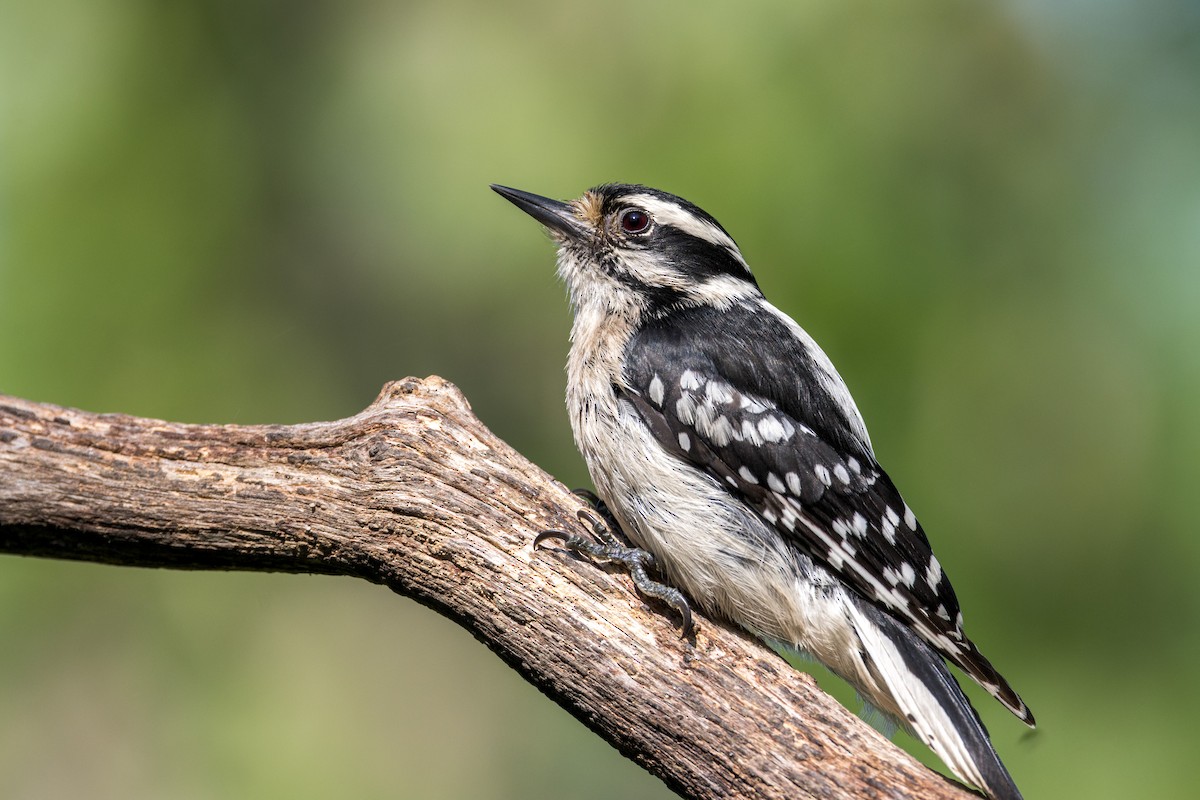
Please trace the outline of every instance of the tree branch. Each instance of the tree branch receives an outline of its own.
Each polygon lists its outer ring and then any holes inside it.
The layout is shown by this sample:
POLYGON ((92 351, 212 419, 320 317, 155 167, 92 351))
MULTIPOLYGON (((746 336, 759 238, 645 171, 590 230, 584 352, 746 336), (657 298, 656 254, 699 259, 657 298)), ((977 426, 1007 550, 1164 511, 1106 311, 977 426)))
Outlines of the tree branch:
POLYGON ((645 606, 625 579, 551 549, 533 552, 531 539, 544 529, 576 530, 580 500, 482 426, 456 388, 437 377, 389 383, 371 406, 347 420, 286 426, 185 425, 119 415, 94 414, 0 395, 0 552, 128 565, 345 574, 386 585, 433 608, 467 628, 518 672, 609 742, 686 798, 968 798, 971 794, 922 766, 823 694, 810 677, 796 671, 753 639, 701 616, 694 642, 681 641, 669 612, 645 606))

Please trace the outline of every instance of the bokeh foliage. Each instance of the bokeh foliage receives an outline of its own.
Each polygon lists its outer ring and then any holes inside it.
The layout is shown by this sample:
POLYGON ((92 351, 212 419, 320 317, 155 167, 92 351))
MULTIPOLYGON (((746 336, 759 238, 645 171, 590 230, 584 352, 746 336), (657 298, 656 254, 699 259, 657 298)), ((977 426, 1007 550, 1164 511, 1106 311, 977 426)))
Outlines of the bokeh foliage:
MULTIPOLYGON (((552 249, 529 221, 485 188, 494 181, 565 198, 604 180, 640 181, 681 193, 713 213, 736 235, 769 296, 821 340, 857 394, 882 459, 922 517, 965 605, 969 630, 1032 704, 1043 727, 1033 736, 978 692, 973 693, 1004 757, 1029 797, 1184 797, 1192 790, 1200 656, 1200 549, 1194 495, 1200 476, 1200 13, 1194 3, 809 0, 750 3, 394 2, 0 0, 0 391, 43 401, 188 421, 286 422, 343 417, 363 407, 386 379, 436 373, 458 382, 488 425, 570 485, 587 484, 561 406, 568 312, 552 273, 552 249)), ((667 797, 666 790, 541 697, 450 622, 376 587, 316 577, 174 573, 0 558, 0 797, 526 798, 667 797)))

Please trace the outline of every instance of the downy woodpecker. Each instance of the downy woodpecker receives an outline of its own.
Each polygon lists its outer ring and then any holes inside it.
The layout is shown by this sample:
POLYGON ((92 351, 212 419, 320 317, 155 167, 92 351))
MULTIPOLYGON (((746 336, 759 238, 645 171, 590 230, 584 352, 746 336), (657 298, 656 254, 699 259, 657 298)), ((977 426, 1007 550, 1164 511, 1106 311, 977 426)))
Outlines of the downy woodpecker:
MULTIPOLYGON (((707 612, 726 618, 759 636, 811 657, 851 684, 865 701, 914 733, 960 778, 999 800, 1018 800, 1021 795, 991 744, 987 731, 942 659, 957 665, 1031 728, 1035 723, 1029 708, 966 636, 954 590, 914 514, 876 460, 864 422, 842 378, 809 334, 765 299, 734 240, 712 216, 677 196, 639 185, 610 184, 591 189, 575 201, 563 202, 501 186, 491 187, 546 227, 558 247, 558 273, 567 286, 574 315, 567 372, 567 402, 574 436, 601 499, 631 542, 648 552, 668 582, 707 612)), ((633 562, 639 586, 689 614, 681 595, 646 579, 642 560, 621 557, 631 552, 611 542, 591 548, 592 554, 633 562)))

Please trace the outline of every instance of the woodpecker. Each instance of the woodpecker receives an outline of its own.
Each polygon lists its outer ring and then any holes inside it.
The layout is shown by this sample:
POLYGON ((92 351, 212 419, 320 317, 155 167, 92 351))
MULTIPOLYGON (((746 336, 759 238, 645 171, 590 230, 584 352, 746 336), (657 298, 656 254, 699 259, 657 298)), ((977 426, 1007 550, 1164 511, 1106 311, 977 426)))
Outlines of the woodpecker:
POLYGON ((638 588, 677 607, 689 624, 688 600, 766 640, 815 660, 851 684, 866 702, 925 743, 957 776, 997 800, 1020 800, 1020 793, 991 743, 988 732, 944 662, 954 663, 1031 728, 1036 723, 1029 708, 966 635, 955 592, 915 515, 876 458, 862 417, 843 379, 808 332, 766 300, 734 240, 713 216, 678 196, 640 185, 606 183, 567 203, 495 184, 491 188, 543 225, 557 246, 557 271, 567 288, 573 313, 566 396, 573 433, 600 498, 635 549, 570 536, 568 545, 589 555, 630 564, 638 588), (650 580, 644 568, 652 562, 667 580, 665 586, 650 580))

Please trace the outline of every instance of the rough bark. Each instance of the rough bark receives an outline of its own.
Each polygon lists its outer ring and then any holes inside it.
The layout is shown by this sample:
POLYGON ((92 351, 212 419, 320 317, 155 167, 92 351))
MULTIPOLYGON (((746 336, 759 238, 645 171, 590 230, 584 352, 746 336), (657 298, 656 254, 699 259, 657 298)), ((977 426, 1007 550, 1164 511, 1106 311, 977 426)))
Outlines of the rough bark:
POLYGON ((645 604, 626 579, 551 548, 534 551, 530 542, 544 529, 578 530, 581 501, 481 425, 457 389, 439 378, 391 382, 367 410, 341 421, 284 426, 185 425, 113 414, 96 414, 0 396, 0 552, 128 565, 345 574, 379 583, 429 606, 462 625, 548 696, 686 798, 964 798, 974 796, 913 760, 820 691, 814 682, 752 639, 702 615, 691 641, 680 639, 672 612, 645 604))

